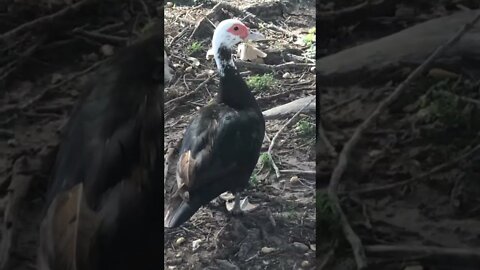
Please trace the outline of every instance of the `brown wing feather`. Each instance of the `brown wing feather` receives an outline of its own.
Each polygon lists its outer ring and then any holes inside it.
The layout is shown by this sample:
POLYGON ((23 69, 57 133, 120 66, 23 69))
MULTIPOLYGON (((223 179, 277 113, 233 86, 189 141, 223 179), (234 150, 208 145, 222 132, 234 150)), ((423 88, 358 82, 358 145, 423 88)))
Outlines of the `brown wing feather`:
POLYGON ((41 226, 41 234, 38 257, 40 270, 54 270, 58 269, 67 270, 81 270, 88 269, 88 265, 84 265, 87 260, 88 253, 90 246, 90 240, 98 225, 97 219, 93 212, 86 205, 83 192, 83 184, 80 184, 67 191, 58 194, 50 206, 41 226))
POLYGON ((178 190, 185 191, 191 190, 204 185, 208 184, 212 179, 208 178, 197 178, 197 170, 210 161, 214 142, 214 135, 218 126, 218 120, 212 119, 207 130, 209 130, 206 138, 207 142, 206 146, 199 152, 195 158, 192 155, 191 149, 180 156, 179 161, 177 165, 177 180, 178 190))

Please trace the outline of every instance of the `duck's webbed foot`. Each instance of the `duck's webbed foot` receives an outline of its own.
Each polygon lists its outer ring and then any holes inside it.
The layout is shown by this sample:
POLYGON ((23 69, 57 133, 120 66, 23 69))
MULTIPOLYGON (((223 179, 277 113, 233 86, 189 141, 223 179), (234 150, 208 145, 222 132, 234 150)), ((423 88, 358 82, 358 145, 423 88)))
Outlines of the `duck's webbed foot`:
POLYGON ((241 215, 246 212, 250 212, 258 207, 258 205, 251 204, 248 200, 248 197, 246 197, 242 200, 240 200, 240 195, 237 191, 237 193, 235 193, 233 202, 231 201, 227 201, 226 203, 226 207, 229 212, 234 216, 241 215))

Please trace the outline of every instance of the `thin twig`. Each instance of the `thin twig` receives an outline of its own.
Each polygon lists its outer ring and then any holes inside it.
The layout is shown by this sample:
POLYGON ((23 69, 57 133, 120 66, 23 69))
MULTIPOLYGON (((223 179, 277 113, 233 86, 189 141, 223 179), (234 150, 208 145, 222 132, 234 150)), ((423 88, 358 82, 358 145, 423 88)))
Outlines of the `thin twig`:
POLYGON ((180 147, 182 140, 178 140, 174 145, 170 144, 168 148, 167 152, 165 156, 164 167, 164 185, 165 183, 168 175, 169 167, 170 163, 171 165, 171 161, 173 157, 173 156, 179 147, 180 147))
POLYGON ((338 154, 333 146, 328 139, 322 125, 322 121, 320 120, 318 123, 318 137, 320 142, 323 142, 327 150, 332 157, 337 157, 338 155, 338 154))
POLYGON ((76 11, 82 8, 88 4, 96 2, 92 0, 84 0, 68 6, 52 14, 38 18, 23 24, 1 35, 0 36, 0 40, 4 40, 9 39, 15 35, 25 31, 27 31, 44 24, 51 23, 55 20, 67 15, 72 11, 76 11))
POLYGON ((336 240, 335 242, 331 248, 330 248, 329 252, 325 255, 323 260, 322 262, 317 269, 319 270, 323 270, 332 260, 334 257, 335 253, 335 249, 337 248, 338 243, 336 240))
POLYGON ((139 0, 144 10, 145 14, 149 20, 150 18, 151 20, 151 17, 148 6, 147 5, 143 0, 139 0))
POLYGON ((452 96, 457 98, 462 101, 474 104, 475 105, 480 107, 480 101, 478 100, 463 96, 452 93, 447 91, 442 90, 437 92, 438 93, 442 95, 448 96, 452 97, 452 96))
POLYGON ((166 102, 165 101, 165 106, 166 106, 174 102, 182 101, 183 100, 195 94, 199 89, 205 85, 217 75, 213 75, 209 77, 206 80, 201 83, 192 91, 188 93, 178 97, 172 99, 166 102))
POLYGON ((100 42, 106 42, 118 45, 124 45, 128 42, 128 38, 116 36, 108 34, 101 33, 96 31, 75 30, 73 32, 84 36, 90 38, 95 39, 100 42))
POLYGON ((367 262, 364 248, 360 239, 350 225, 346 216, 341 207, 337 192, 340 180, 345 172, 348 164, 351 153, 361 138, 366 129, 370 127, 388 106, 401 95, 410 83, 416 78, 423 73, 426 68, 440 55, 448 48, 450 47, 462 37, 465 32, 474 26, 480 18, 480 12, 471 22, 465 25, 450 39, 444 44, 440 46, 418 67, 385 99, 378 105, 374 112, 372 112, 364 122, 358 126, 353 135, 344 146, 339 157, 338 163, 333 172, 329 183, 328 192, 329 197, 332 202, 334 207, 339 215, 344 233, 352 248, 358 269, 363 269, 367 267, 367 262))
POLYGON ((39 40, 18 57, 18 59, 8 65, 5 72, 1 75, 0 76, 0 82, 7 81, 9 76, 13 73, 17 71, 40 47, 46 40, 46 36, 42 36, 39 40))
POLYGON ((279 178, 280 176, 280 171, 274 161, 272 155, 272 150, 278 137, 280 133, 296 119, 303 110, 313 102, 316 98, 316 96, 313 96, 311 100, 307 103, 284 124, 277 132, 272 139, 267 152, 268 155, 276 174, 276 177, 279 178))
POLYGON ((188 31, 190 30, 190 27, 184 27, 184 29, 179 33, 175 36, 173 38, 170 42, 169 45, 169 47, 172 47, 172 44, 183 35, 188 31))
POLYGON ((358 94, 354 96, 353 97, 338 103, 326 109, 321 111, 320 114, 325 114, 335 110, 339 108, 347 105, 357 100, 363 95, 360 94, 358 94))
POLYGON ((301 63, 289 62, 276 65, 271 65, 263 64, 248 62, 240 60, 236 60, 235 63, 238 67, 263 71, 269 72, 276 71, 280 71, 290 69, 297 69, 310 68, 315 66, 315 64, 301 63))
POLYGON ((261 102, 270 101, 277 98, 284 96, 286 96, 293 93, 303 91, 315 90, 315 86, 310 86, 312 87, 304 87, 291 89, 277 94, 266 96, 261 97, 257 98, 257 102, 261 102))
POLYGON ((3 108, 5 109, 0 110, 0 113, 8 113, 18 111, 22 111, 26 109, 43 98, 46 94, 55 89, 62 86, 71 81, 91 71, 99 66, 109 59, 105 59, 105 60, 100 61, 81 71, 58 83, 46 88, 33 98, 18 106, 14 106, 3 108))
POLYGON ((454 159, 448 161, 437 166, 426 172, 419 175, 403 181, 385 185, 374 187, 356 190, 348 191, 349 194, 363 194, 363 195, 376 193, 383 192, 398 188, 402 186, 410 184, 418 181, 422 179, 426 179, 433 174, 438 173, 452 167, 476 154, 480 151, 480 145, 477 145, 454 159))

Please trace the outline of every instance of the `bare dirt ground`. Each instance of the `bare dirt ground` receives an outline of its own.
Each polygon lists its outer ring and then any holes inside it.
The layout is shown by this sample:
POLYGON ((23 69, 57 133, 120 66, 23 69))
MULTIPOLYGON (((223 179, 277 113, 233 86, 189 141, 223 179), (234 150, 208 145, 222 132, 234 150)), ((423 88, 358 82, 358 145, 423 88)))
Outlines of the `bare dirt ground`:
MULTIPOLYGON (((282 131, 273 150, 273 159, 282 172, 278 179, 264 153, 251 180, 251 187, 242 193, 242 198, 248 196, 250 202, 260 206, 256 209, 240 218, 234 218, 224 210, 225 206, 213 203, 200 209, 183 227, 165 231, 165 241, 164 252, 166 269, 314 269, 316 243, 315 232, 315 178, 312 172, 315 167, 315 118, 313 114, 301 114, 298 122, 282 131), (299 170, 307 173, 289 173, 282 170, 299 170)), ((247 81, 263 74, 273 74, 267 88, 253 90, 263 111, 315 93, 315 77, 309 66, 294 65, 289 69, 284 69, 279 66, 290 61, 284 56, 286 52, 302 57, 313 44, 309 46, 295 44, 296 40, 302 38, 315 24, 314 2, 228 1, 229 6, 219 9, 208 17, 213 25, 224 19, 235 17, 240 18, 252 28, 257 29, 269 39, 256 45, 268 54, 265 60, 266 68, 251 68, 237 65, 247 81), (248 17, 244 11, 250 11, 256 18, 248 17), (281 27, 283 31, 268 26, 268 24, 281 27), (234 11, 231 6, 240 9, 234 11)), ((175 149, 182 137, 185 127, 200 108, 212 100, 217 91, 218 81, 216 77, 209 79, 216 69, 213 60, 206 60, 206 54, 211 42, 210 22, 207 21, 196 30, 195 23, 206 17, 215 5, 215 2, 175 2, 176 6, 165 9, 166 22, 165 27, 166 42, 176 73, 174 82, 166 89, 165 96, 166 108, 165 149, 175 149)), ((264 141, 262 152, 267 152, 269 141, 292 115, 285 118, 267 121, 266 132, 269 138, 264 141)), ((170 195, 175 184, 174 172, 177 155, 173 150, 166 185, 166 199, 170 195)))
MULTIPOLYGON (((352 227, 363 243, 371 269, 480 269, 477 251, 480 246, 480 218, 479 205, 480 191, 478 159, 479 130, 479 59, 471 58, 471 65, 435 65, 411 85, 380 117, 365 133, 352 154, 347 172, 341 181, 340 197, 342 206, 352 227), (453 248, 465 254, 470 252, 477 254, 463 258, 451 250, 433 250, 429 255, 412 249, 418 246, 453 248), (412 180, 411 182, 386 188, 389 184, 412 180), (403 247, 389 253, 385 247, 403 247), (372 249, 374 245, 382 245, 382 249, 372 249)), ((321 119, 327 142, 321 143, 318 159, 318 238, 318 269, 356 269, 350 246, 343 236, 337 216, 333 212, 326 191, 333 170, 337 164, 335 153, 339 153, 355 130, 379 104, 414 69, 410 66, 399 64, 392 73, 378 75, 372 80, 335 86, 318 83, 321 94, 321 119)), ((338 10, 357 9, 364 1, 328 1, 318 6, 325 17, 318 33, 319 53, 320 58, 384 37, 425 21, 462 10, 479 8, 479 3, 474 1, 372 1, 383 4, 381 8, 344 15, 338 10), (336 21, 328 20, 326 16, 336 17, 336 21)))
POLYGON ((0 269, 36 269, 35 264, 39 223, 44 205, 44 199, 62 128, 82 89, 80 86, 85 77, 116 51, 138 37, 151 19, 158 18, 162 12, 162 1, 86 1, 56 1, 52 0, 32 1, 20 1, 0 0, 0 7, 0 210, 1 222, 0 269), (3 35, 16 28, 14 35, 3 35), (70 10, 67 2, 72 2, 70 10), (18 28, 26 23, 27 27, 18 28))

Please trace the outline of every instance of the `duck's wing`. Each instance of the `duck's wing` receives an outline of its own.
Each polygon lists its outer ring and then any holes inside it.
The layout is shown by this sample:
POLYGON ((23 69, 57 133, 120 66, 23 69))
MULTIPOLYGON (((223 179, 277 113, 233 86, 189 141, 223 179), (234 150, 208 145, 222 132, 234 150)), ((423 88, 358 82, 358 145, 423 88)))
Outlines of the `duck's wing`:
POLYGON ((40 232, 40 241, 38 257, 38 266, 40 270, 46 270, 59 269, 72 270, 87 269, 92 268, 88 265, 89 259, 89 244, 99 225, 99 220, 97 215, 86 206, 84 198, 83 185, 80 183, 71 189, 56 195, 41 225, 40 232))
POLYGON ((264 137, 262 119, 253 111, 237 111, 225 106, 216 104, 205 108, 198 117, 194 119, 187 129, 184 138, 177 167, 177 179, 178 189, 171 198, 165 212, 164 225, 168 227, 175 227, 187 220, 197 211, 199 207, 224 192, 246 184, 257 161, 260 147, 264 137), (187 195, 183 196, 186 191, 187 195))
MULTIPOLYGON (((62 249, 61 245, 69 245, 77 248, 82 245, 90 246, 90 242, 85 238, 67 237, 66 243, 56 241, 66 235, 74 235, 83 226, 88 227, 93 222, 87 221, 78 224, 70 222, 72 213, 78 213, 78 205, 96 213, 105 203, 106 198, 112 195, 114 187, 131 178, 132 170, 136 165, 149 170, 150 175, 140 180, 144 182, 155 182, 155 188, 149 183, 135 183, 138 189, 150 191, 155 190, 160 191, 163 146, 162 137, 163 122, 159 84, 154 76, 157 68, 161 71, 162 63, 155 58, 156 52, 152 54, 152 49, 157 49, 158 41, 163 42, 163 36, 152 42, 140 43, 106 64, 97 71, 85 86, 87 90, 78 105, 72 113, 61 142, 54 169, 54 173, 47 197, 47 214, 44 219, 46 229, 42 230, 41 246, 53 244, 57 247, 45 250, 50 253, 46 258, 54 259, 49 264, 76 265, 71 249, 62 249), (74 206, 73 201, 61 198, 73 196, 78 185, 82 186, 81 204, 74 206)), ((158 57, 163 59, 162 48, 158 45, 158 57)), ((161 202, 156 206, 160 213, 161 202)), ((119 210, 118 216, 126 213, 119 210)), ((105 217, 99 217, 104 223, 105 217)))
POLYGON ((177 169, 177 180, 181 185, 185 185, 190 190, 194 190, 200 186, 208 185, 213 181, 220 179, 239 169, 249 161, 246 161, 258 152, 258 147, 263 139, 264 134, 260 134, 257 121, 261 121, 254 112, 246 111, 237 111, 228 107, 220 105, 215 105, 208 108, 197 118, 192 121, 185 134, 177 169))

